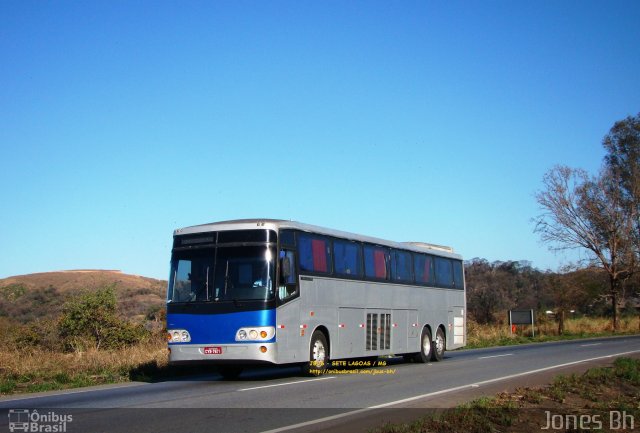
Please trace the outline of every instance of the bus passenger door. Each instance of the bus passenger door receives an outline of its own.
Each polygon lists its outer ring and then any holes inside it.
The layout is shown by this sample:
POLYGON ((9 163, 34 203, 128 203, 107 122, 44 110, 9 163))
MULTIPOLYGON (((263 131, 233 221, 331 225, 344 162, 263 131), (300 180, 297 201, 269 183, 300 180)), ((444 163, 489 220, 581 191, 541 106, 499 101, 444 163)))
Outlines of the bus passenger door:
POLYGON ((300 292, 296 272, 295 255, 294 251, 283 249, 280 253, 280 272, 277 296, 276 325, 277 358, 279 363, 296 362, 305 361, 298 352, 298 336, 300 321, 300 292))

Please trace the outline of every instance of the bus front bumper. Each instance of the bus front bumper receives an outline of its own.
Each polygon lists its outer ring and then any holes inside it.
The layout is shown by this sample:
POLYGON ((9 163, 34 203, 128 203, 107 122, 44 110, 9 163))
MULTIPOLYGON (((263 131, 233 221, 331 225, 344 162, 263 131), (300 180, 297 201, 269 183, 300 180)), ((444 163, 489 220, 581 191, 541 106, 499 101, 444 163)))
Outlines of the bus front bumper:
POLYGON ((276 343, 252 343, 250 344, 209 344, 205 345, 197 344, 169 344, 169 363, 173 365, 186 364, 227 364, 231 362, 241 364, 276 363, 276 343))

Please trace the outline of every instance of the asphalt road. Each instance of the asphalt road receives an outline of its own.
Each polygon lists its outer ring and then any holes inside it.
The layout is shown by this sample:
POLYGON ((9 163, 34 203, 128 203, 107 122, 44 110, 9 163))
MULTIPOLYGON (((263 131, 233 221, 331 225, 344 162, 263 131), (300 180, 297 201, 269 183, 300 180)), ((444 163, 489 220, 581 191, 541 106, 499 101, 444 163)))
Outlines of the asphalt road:
POLYGON ((610 360, 612 356, 640 356, 640 336, 631 336, 447 352, 444 362, 426 364, 404 363, 397 359, 386 359, 387 365, 370 368, 348 365, 317 378, 301 378, 296 367, 257 369, 246 371, 237 381, 224 381, 216 374, 185 377, 158 383, 137 383, 0 399, 0 433, 9 431, 8 422, 18 420, 18 410, 29 411, 29 418, 47 432, 57 425, 58 431, 73 432, 190 432, 209 431, 218 432, 317 431, 350 418, 366 419, 385 410, 412 407, 432 407, 453 395, 490 391, 495 384, 502 384, 545 373, 557 373, 572 367, 610 360))

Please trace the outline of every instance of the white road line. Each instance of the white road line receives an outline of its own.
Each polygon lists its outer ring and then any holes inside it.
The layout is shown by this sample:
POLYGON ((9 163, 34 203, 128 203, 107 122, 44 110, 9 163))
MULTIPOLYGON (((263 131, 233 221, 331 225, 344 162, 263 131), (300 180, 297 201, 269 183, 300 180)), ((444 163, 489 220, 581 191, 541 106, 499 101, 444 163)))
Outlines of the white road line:
POLYGON ((292 385, 311 382, 314 381, 326 380, 336 378, 333 376, 328 376, 330 377, 325 377, 305 380, 292 382, 283 383, 256 387, 240 389, 237 391, 246 391, 259 389, 275 387, 288 385, 292 385))
POLYGON ((590 344, 583 344, 579 346, 581 347, 588 347, 601 345, 603 343, 592 343, 590 344))
POLYGON ((485 359, 501 357, 511 356, 515 355, 512 353, 508 353, 510 354, 505 354, 489 356, 482 357, 476 358, 479 359, 485 359))
POLYGON ((354 415, 375 409, 384 408, 426 398, 453 392, 470 388, 476 388, 480 386, 537 373, 592 361, 616 357, 640 352, 640 350, 630 351, 565 363, 505 376, 474 383, 433 392, 369 407, 331 416, 266 431, 261 433, 277 433, 300 428, 333 420, 354 415))

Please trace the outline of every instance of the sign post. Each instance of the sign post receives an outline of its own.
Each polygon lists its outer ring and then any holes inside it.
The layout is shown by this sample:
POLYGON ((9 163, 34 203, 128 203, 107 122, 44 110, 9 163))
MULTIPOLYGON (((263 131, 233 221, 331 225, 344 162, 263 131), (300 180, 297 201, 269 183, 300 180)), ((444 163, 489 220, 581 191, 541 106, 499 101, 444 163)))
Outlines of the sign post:
POLYGON ((514 333, 515 325, 531 325, 532 331, 532 336, 535 337, 534 314, 534 310, 533 309, 529 310, 509 310, 509 324, 512 334, 514 333))

